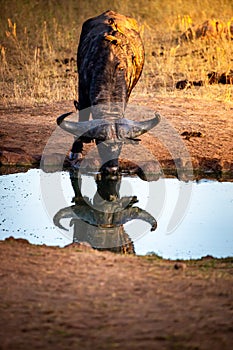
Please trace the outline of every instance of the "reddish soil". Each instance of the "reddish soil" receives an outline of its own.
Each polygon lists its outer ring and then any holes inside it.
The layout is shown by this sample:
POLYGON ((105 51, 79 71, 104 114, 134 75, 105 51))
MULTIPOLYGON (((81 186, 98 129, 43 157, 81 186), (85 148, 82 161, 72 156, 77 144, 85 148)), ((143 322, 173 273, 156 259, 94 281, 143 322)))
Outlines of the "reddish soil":
MULTIPOLYGON (((43 246, 33 246, 23 240, 10 239, 0 243, 1 262, 0 267, 0 349, 116 349, 205 349, 220 350, 233 348, 233 258, 218 260, 208 257, 198 261, 174 262, 148 257, 118 255, 108 252, 98 252, 84 246, 75 245, 65 248, 55 248, 43 246)), ((132 101, 159 111, 174 128, 181 141, 177 145, 173 135, 171 139, 169 125, 163 122, 150 133, 142 136, 142 146, 133 156, 146 159, 142 150, 148 149, 150 156, 159 162, 161 169, 174 169, 181 162, 180 167, 190 166, 186 157, 183 164, 179 158, 185 145, 189 153, 195 170, 221 177, 232 177, 233 169, 233 128, 232 109, 217 102, 210 103, 205 101, 173 99, 164 97, 150 100, 149 105, 144 99, 132 101)), ((0 108, 1 128, 0 138, 1 156, 1 163, 7 165, 38 165, 45 145, 56 126, 55 121, 59 114, 73 109, 72 101, 49 106, 0 108)), ((1 166, 2 173, 10 170, 1 166)))
POLYGON ((233 315, 233 274, 232 259, 216 260, 209 257, 199 261, 182 263, 161 260, 150 257, 145 258, 125 255, 116 255, 110 252, 84 251, 77 245, 62 249, 43 246, 34 246, 22 240, 9 239, 0 243, 1 264, 0 269, 1 283, 0 287, 1 299, 0 333, 1 349, 125 349, 204 349, 209 350, 232 349, 233 315))
MULTIPOLYGON (((195 171, 220 176, 227 173, 229 177, 233 177, 233 120, 232 116, 233 106, 227 106, 220 102, 161 97, 148 100, 144 98, 131 100, 131 104, 144 108, 146 115, 148 107, 152 111, 158 111, 164 119, 153 129, 148 133, 142 136, 140 146, 127 146, 126 152, 122 154, 123 159, 130 155, 139 166, 142 161, 157 161, 163 170, 174 170, 178 167, 185 168, 192 166, 195 171)), ((56 117, 63 112, 75 110, 71 101, 42 106, 32 107, 9 107, 0 109, 1 130, 0 137, 0 164, 5 165, 38 165, 45 146, 56 126, 56 117)), ((88 144, 85 148, 86 153, 92 145, 88 144)), ((137 120, 137 112, 130 117, 137 120)), ((151 118, 154 114, 149 114, 145 119, 151 118)))

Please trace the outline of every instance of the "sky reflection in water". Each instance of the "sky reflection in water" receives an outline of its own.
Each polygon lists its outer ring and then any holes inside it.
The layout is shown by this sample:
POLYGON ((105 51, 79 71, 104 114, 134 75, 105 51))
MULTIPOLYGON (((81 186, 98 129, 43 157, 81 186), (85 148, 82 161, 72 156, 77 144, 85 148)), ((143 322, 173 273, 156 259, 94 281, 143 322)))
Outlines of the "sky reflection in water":
MULTIPOLYGON (((148 183, 136 177, 122 177, 120 188, 120 197, 129 196, 137 196, 139 202, 133 205, 144 209, 155 218, 158 223, 157 230, 150 232, 151 227, 149 223, 139 220, 132 220, 124 225, 125 230, 134 243, 136 254, 144 255, 149 252, 154 252, 165 258, 178 259, 198 258, 208 255, 219 257, 233 256, 233 183, 202 180, 198 183, 194 182, 192 188, 192 196, 184 218, 178 227, 171 234, 167 234, 167 226, 177 198, 180 184, 177 179, 161 179, 157 181, 148 183)), ((61 223, 68 231, 61 230, 53 224, 53 216, 62 208, 72 206, 71 201, 74 193, 68 172, 42 174, 46 186, 41 185, 41 170, 34 169, 27 172, 1 176, 0 181, 1 200, 0 205, 1 209, 0 218, 0 240, 10 236, 28 239, 31 243, 63 246, 73 242, 73 227, 69 227, 70 219, 66 218, 62 219, 61 223), (59 180, 61 195, 56 194, 56 184, 59 180)), ((93 201, 93 196, 96 191, 96 184, 93 176, 83 176, 82 185, 82 195, 88 197, 93 201)))

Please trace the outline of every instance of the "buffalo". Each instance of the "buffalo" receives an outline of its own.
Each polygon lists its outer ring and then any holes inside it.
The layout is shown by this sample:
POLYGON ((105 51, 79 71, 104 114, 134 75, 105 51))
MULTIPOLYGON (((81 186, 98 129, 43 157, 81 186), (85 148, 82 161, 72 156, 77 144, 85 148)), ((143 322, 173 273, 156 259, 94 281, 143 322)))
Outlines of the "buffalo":
POLYGON ((157 220, 148 212, 135 205, 138 201, 137 196, 120 196, 120 190, 122 175, 116 177, 111 174, 97 174, 95 177, 96 186, 96 191, 92 199, 82 195, 81 186, 82 180, 79 176, 79 170, 75 169, 70 169, 70 178, 73 190, 75 195, 72 201, 73 205, 61 209, 54 215, 53 220, 54 224, 61 229, 68 230, 60 223, 64 219, 70 219, 69 226, 73 226, 73 243, 87 243, 95 249, 102 250, 107 250, 118 253, 135 253, 133 242, 123 226, 135 219, 144 221, 151 225, 151 231, 155 231, 157 227, 157 220))
POLYGON ((102 164, 102 170, 109 172, 113 172, 118 170, 118 160, 123 143, 138 143, 138 137, 158 124, 160 120, 160 115, 156 112, 153 119, 138 122, 126 119, 124 116, 128 100, 131 92, 141 75, 144 63, 144 49, 136 20, 108 10, 99 16, 89 19, 83 24, 78 48, 77 61, 79 80, 78 86, 79 102, 75 101, 75 106, 79 117, 79 121, 70 121, 66 119, 72 112, 63 114, 57 118, 57 124, 63 129, 75 136, 75 141, 72 148, 71 156, 73 158, 82 152, 83 148, 83 142, 88 143, 95 139, 102 164), (88 120, 92 114, 92 120, 88 120))

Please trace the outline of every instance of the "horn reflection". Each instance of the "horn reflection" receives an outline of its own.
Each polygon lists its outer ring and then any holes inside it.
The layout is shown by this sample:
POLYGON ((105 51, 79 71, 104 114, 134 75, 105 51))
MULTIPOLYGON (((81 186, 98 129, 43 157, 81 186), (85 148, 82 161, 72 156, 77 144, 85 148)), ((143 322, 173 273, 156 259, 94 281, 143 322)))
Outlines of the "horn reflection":
POLYGON ((151 226, 151 231, 155 230, 157 226, 157 222, 151 214, 135 205, 138 201, 137 196, 125 196, 121 197, 119 192, 121 183, 122 176, 118 174, 117 176, 110 175, 98 174, 95 177, 97 188, 92 200, 81 194, 82 180, 78 170, 72 169, 70 172, 70 179, 75 195, 72 201, 73 205, 62 209, 57 212, 53 219, 55 225, 60 228, 65 229, 61 223, 62 219, 70 219, 70 226, 73 226, 73 243, 89 243, 94 249, 103 250, 107 250, 118 253, 135 254, 134 245, 131 239, 124 229, 124 224, 135 219, 139 219, 149 223, 151 226))

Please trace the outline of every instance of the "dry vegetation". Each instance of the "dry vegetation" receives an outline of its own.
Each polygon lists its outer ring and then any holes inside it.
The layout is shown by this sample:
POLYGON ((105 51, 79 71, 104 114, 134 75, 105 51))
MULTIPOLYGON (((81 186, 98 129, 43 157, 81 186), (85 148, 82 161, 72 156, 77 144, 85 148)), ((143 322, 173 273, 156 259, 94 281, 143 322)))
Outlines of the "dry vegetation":
MULTIPOLYGON (((232 285, 232 258, 218 261, 207 256, 198 262, 191 261, 186 263, 165 261, 150 255, 144 258, 116 255, 105 252, 90 251, 87 247, 74 245, 64 249, 42 246, 33 246, 22 240, 9 239, 0 244, 1 261, 0 270, 1 282, 0 329, 1 349, 126 349, 232 349, 232 285)), ((192 158, 194 169, 209 174, 229 173, 232 179, 233 163, 232 132, 233 84, 209 84, 207 74, 211 72, 228 73, 233 69, 233 43, 230 30, 233 17, 233 0, 227 0, 111 0, 111 9, 134 17, 139 21, 146 52, 146 59, 143 75, 132 94, 139 104, 147 104, 149 109, 158 104, 158 109, 181 135, 198 133, 202 136, 183 140, 192 158), (190 40, 180 40, 181 35, 189 29, 193 31, 207 20, 219 19, 226 30, 222 35, 193 36, 190 40), (203 86, 194 86, 181 90, 176 89, 176 82, 183 79, 190 81, 203 81, 203 86)), ((1 120, 0 143, 2 164, 33 165, 40 159, 44 147, 55 127, 55 115, 70 108, 70 101, 77 97, 77 79, 76 54, 81 26, 84 20, 107 10, 110 6, 107 0, 0 0, 0 104, 1 120)), ((161 164, 174 164, 167 145, 174 142, 169 128, 162 129, 163 125, 159 128, 161 137, 146 134, 141 149, 149 149, 161 164)), ((221 226, 221 210, 217 219, 221 226)))
MULTIPOLYGON (((150 1, 136 0, 132 2, 120 0, 111 2, 111 9, 134 17, 139 21, 146 52, 146 61, 142 77, 133 94, 153 95, 158 94, 182 94, 199 98, 216 99, 227 102, 232 101, 233 91, 232 84, 223 85, 217 84, 209 85, 207 74, 214 71, 220 74, 230 72, 233 68, 233 43, 230 32, 233 15, 233 4, 231 0, 204 0, 162 1, 158 0, 150 1), (224 35, 210 35, 181 42, 178 38, 188 29, 200 25, 209 19, 215 19, 220 20, 226 30, 224 35), (175 83, 181 79, 186 79, 192 81, 202 80, 204 86, 179 91, 175 89, 175 83)), ((0 43, 0 74, 1 80, 0 99, 3 104, 15 103, 20 104, 31 104, 64 100, 76 99, 77 72, 76 63, 76 52, 82 23, 86 19, 107 10, 110 6, 108 1, 104 0, 85 1, 69 0, 65 2, 52 0, 45 1, 27 0, 1 0, 0 43)))

